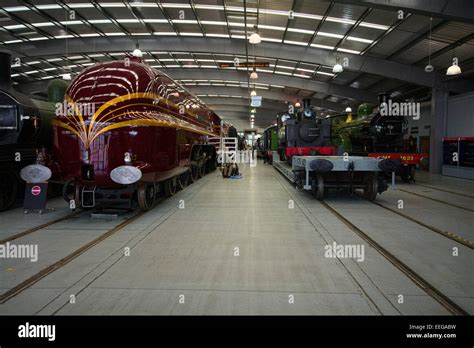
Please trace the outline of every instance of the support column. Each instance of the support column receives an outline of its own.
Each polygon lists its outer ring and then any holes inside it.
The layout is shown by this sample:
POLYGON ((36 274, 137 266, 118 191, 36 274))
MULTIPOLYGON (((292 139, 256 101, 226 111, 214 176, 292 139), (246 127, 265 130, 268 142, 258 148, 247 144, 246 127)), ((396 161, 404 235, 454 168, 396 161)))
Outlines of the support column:
POLYGON ((437 174, 441 174, 443 158, 443 149, 442 138, 447 136, 447 110, 449 91, 446 83, 442 83, 432 89, 431 110, 430 149, 430 173, 437 174))

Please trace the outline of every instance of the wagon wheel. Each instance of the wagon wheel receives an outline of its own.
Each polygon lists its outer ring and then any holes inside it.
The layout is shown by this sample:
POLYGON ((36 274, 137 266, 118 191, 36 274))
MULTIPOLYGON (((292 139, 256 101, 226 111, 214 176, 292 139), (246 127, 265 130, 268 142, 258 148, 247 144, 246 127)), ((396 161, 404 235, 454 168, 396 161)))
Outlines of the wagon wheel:
POLYGON ((311 187, 312 193, 315 198, 319 200, 323 200, 324 196, 324 182, 322 174, 317 174, 312 177, 312 183, 311 187))
POLYGON ((11 208, 14 204, 16 200, 18 189, 18 180, 14 173, 10 171, 0 171, 0 211, 2 211, 11 208))
POLYGON ((364 197, 368 200, 371 201, 375 200, 377 194, 379 189, 378 180, 376 176, 374 175, 368 175, 365 181, 364 193, 364 197))
POLYGON ((172 196, 176 193, 178 185, 177 182, 177 177, 172 177, 174 178, 169 179, 164 182, 164 186, 165 194, 167 197, 171 197, 172 196))
POLYGON ((141 210, 147 211, 153 208, 155 201, 156 192, 154 184, 140 183, 139 182, 138 189, 138 203, 141 210))
POLYGON ((80 207, 81 203, 81 188, 80 186, 75 184, 74 180, 68 180, 64 185, 62 189, 62 195, 64 200, 70 205, 71 209, 75 210, 76 208, 80 207), (71 206, 71 201, 74 200, 75 207, 73 209, 71 206))
POLYGON ((190 178, 190 171, 186 171, 186 172, 180 175, 177 180, 178 187, 181 191, 182 190, 188 185, 190 178))
POLYGON ((199 178, 199 173, 198 166, 196 165, 192 165, 191 168, 190 176, 189 178, 191 183, 192 183, 196 182, 199 178))

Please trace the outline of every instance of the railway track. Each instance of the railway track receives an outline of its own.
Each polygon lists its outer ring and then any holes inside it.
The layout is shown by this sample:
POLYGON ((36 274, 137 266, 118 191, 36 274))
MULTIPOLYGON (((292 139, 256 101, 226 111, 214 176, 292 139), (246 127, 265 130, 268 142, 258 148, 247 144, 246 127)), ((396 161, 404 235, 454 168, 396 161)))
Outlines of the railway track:
POLYGON ((424 195, 417 193, 398 188, 398 190, 409 194, 417 196, 434 201, 440 203, 450 206, 460 209, 462 209, 470 212, 474 212, 474 209, 472 209, 454 204, 424 195))
MULTIPOLYGON (((135 221, 142 216, 145 212, 140 211, 106 232, 105 232, 86 244, 77 249, 58 261, 48 266, 0 295, 0 304, 4 303, 16 296, 50 274, 61 268, 96 245, 124 228, 131 223, 135 221)), ((72 216, 70 215, 77 215, 74 213, 57 220, 62 221, 72 216)), ((39 230, 40 228, 34 228, 28 233, 31 233, 39 230)), ((25 232, 19 233, 23 236, 26 235, 25 232)), ((44 225, 51 226, 53 222, 44 225)), ((55 223, 60 222, 55 220, 55 223)), ((9 238, 15 237, 13 236, 9 238)))
POLYGON ((326 202, 322 201, 320 203, 329 211, 347 226, 360 237, 373 247, 378 252, 398 269, 414 282, 419 287, 427 294, 439 303, 444 308, 454 315, 469 315, 469 313, 467 312, 439 290, 402 261, 378 243, 346 218, 342 215, 334 208, 326 202))
MULTIPOLYGON (((470 314, 453 301, 441 291, 434 286, 401 260, 391 253, 350 221, 342 215, 334 208, 324 201, 318 201, 339 220, 345 224, 348 228, 364 240, 376 250, 380 254, 410 279, 414 283, 428 295, 438 302, 441 306, 454 315, 468 315, 470 314)), ((409 217, 399 214, 407 219, 409 217)), ((291 196, 290 191, 286 190, 291 196)), ((468 246, 472 249, 472 245, 468 246)), ((451 236, 445 236, 449 238, 451 236)))
POLYGON ((418 184, 420 183, 415 183, 411 185, 413 185, 427 188, 432 189, 449 193, 461 196, 470 198, 474 198, 474 196, 449 190, 443 189, 436 187, 426 185, 418 184))
MULTIPOLYGON (((474 249, 474 242, 470 240, 464 238, 454 233, 441 230, 422 221, 421 221, 399 211, 399 210, 388 207, 385 205, 376 201, 370 201, 370 202, 387 210, 413 222, 447 238, 465 246, 471 249, 474 249)), ((357 194, 360 198, 364 199, 363 195, 357 194)))
POLYGON ((21 232, 17 233, 2 240, 0 240, 0 244, 4 244, 11 241, 30 234, 45 228, 55 224, 69 219, 80 214, 82 211, 78 210, 80 211, 73 212, 62 217, 55 219, 43 224, 34 227, 21 232))

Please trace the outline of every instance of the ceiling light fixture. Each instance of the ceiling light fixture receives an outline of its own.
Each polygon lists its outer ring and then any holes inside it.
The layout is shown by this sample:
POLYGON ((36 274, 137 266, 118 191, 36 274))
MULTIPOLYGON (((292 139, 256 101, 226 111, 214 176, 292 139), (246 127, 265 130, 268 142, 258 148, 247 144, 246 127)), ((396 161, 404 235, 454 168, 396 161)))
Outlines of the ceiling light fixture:
POLYGON ((428 63, 425 67, 424 70, 429 73, 434 71, 434 68, 432 64, 431 63, 431 50, 432 38, 431 40, 432 34, 432 17, 430 17, 430 21, 429 40, 429 48, 428 63))
POLYGON ((257 94, 258 93, 254 90, 252 90, 250 94, 252 96, 256 96, 257 94))
POLYGON ((458 59, 455 55, 455 49, 453 49, 453 53, 452 64, 447 70, 446 75, 450 76, 457 75, 461 74, 461 69, 458 64, 458 59))
POLYGON ((141 50, 139 49, 139 45, 140 44, 136 43, 136 47, 134 51, 132 53, 133 56, 138 58, 142 58, 143 54, 141 50))
POLYGON ((250 79, 258 79, 258 75, 256 71, 254 69, 250 75, 250 79))
POLYGON ((454 58, 453 61, 452 65, 447 69, 446 75, 450 76, 455 75, 461 74, 461 69, 457 64, 457 58, 454 58))
POLYGON ((337 63, 336 63, 333 68, 333 70, 332 68, 333 73, 341 73, 343 70, 343 68, 341 64, 337 63))
POLYGON ((295 104, 296 109, 297 108, 301 107, 301 104, 298 99, 296 103, 295 104))
POLYGON ((250 35, 249 39, 249 43, 253 44, 257 44, 261 43, 261 39, 262 40, 259 34, 258 33, 254 33, 250 35))
POLYGON ((345 112, 347 112, 351 113, 352 111, 351 107, 349 106, 347 106, 345 110, 345 112))

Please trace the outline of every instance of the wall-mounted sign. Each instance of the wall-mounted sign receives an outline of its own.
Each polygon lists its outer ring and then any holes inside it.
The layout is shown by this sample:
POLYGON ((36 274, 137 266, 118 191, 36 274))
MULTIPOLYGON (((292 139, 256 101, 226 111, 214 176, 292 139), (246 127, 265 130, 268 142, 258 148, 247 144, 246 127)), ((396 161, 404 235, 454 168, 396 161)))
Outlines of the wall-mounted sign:
POLYGON ((261 105, 262 100, 262 96, 252 96, 251 99, 251 106, 254 107, 260 107, 261 105))
POLYGON ((269 67, 269 62, 241 62, 237 63, 234 62, 230 63, 219 63, 219 68, 239 67, 256 68, 265 68, 269 67))

